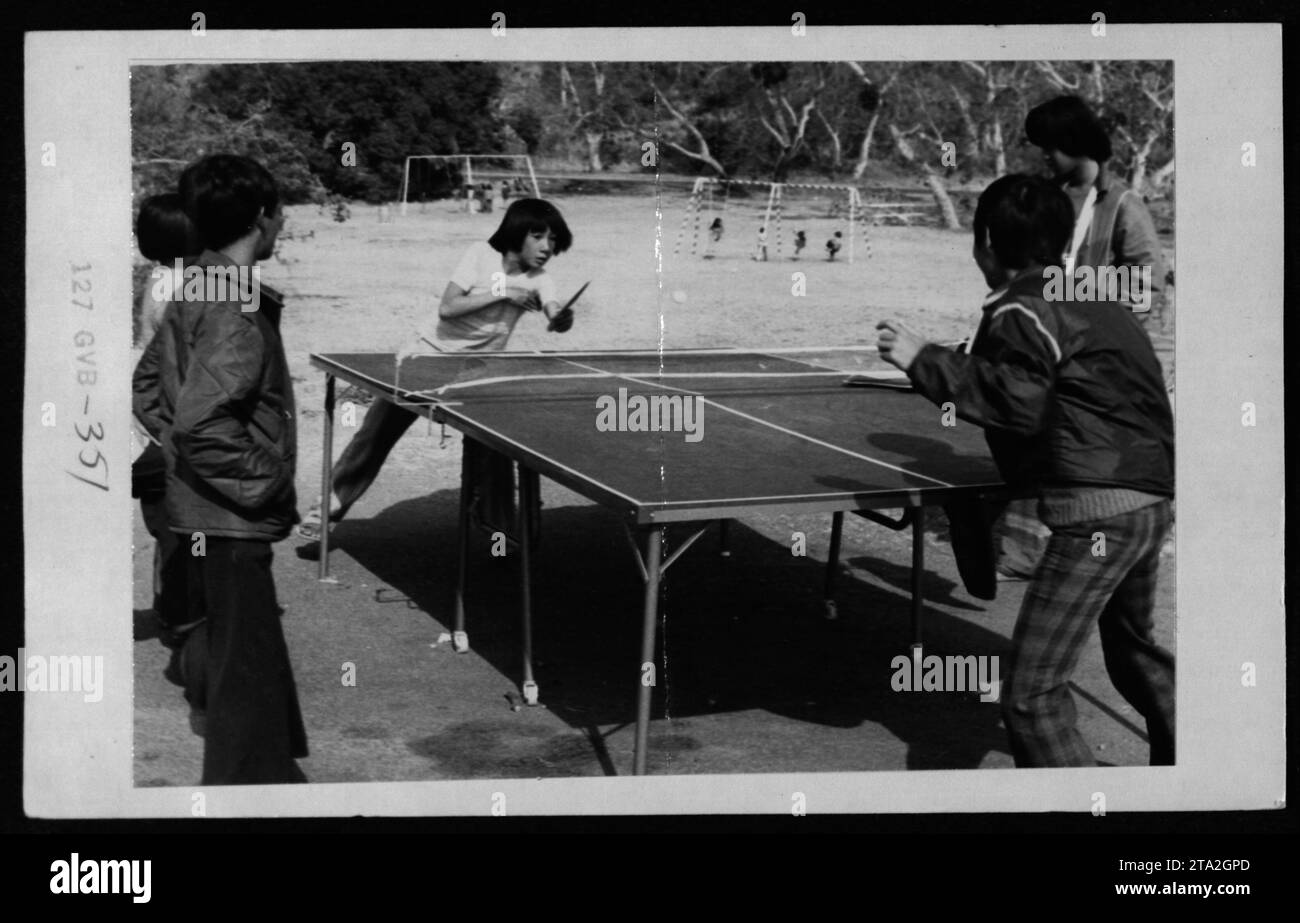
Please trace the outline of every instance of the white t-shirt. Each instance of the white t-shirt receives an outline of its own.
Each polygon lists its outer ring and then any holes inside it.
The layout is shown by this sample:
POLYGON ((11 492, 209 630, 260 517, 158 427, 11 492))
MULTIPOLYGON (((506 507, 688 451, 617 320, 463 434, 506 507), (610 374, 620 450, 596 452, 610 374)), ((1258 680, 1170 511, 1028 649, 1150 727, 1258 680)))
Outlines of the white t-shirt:
MULTIPOLYGON (((430 338, 439 348, 447 351, 504 350, 515 325, 524 311, 513 304, 497 303, 485 308, 452 318, 438 318, 434 336, 430 338)), ((505 288, 518 287, 536 292, 542 305, 557 301, 554 280, 542 269, 536 269, 524 274, 505 274, 502 255, 485 242, 477 242, 468 249, 448 280, 472 296, 492 292, 494 284, 500 283, 505 288)))
POLYGON ((161 323, 163 314, 168 304, 180 289, 181 278, 176 273, 174 264, 161 264, 154 267, 146 279, 142 298, 140 347, 147 347, 161 323))
MULTIPOLYGON (((173 264, 161 264, 152 268, 150 275, 145 280, 141 301, 140 339, 132 351, 133 366, 137 364, 145 349, 153 339, 161 324, 163 314, 174 293, 179 290, 178 278, 173 264)), ((144 427, 133 415, 131 435, 131 455, 133 462, 153 440, 144 427)))

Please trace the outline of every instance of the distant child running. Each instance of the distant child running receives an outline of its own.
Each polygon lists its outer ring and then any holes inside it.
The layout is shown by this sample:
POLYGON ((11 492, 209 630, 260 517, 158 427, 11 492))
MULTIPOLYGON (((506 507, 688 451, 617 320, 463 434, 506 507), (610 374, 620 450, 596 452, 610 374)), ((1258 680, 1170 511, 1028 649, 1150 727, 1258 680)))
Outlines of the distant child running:
POLYGON ((708 229, 709 237, 705 248, 704 259, 713 259, 715 256, 714 250, 723 237, 724 227, 722 218, 719 216, 714 218, 708 229))
POLYGON ((836 256, 840 251, 842 247, 842 232, 836 231, 832 238, 828 239, 825 246, 828 256, 828 261, 834 261, 836 256))
POLYGON ((798 260, 801 252, 806 246, 807 242, 805 232, 801 230, 796 232, 794 240, 794 252, 793 259, 798 260))
POLYGON ((1175 759, 1175 657, 1153 640, 1153 612, 1160 548, 1170 525, 1174 480, 1173 418, 1158 361, 1141 326, 1126 304, 1046 300, 1049 267, 1060 267, 1074 227, 1074 212, 1066 193, 1049 180, 1013 175, 996 180, 979 198, 974 218, 974 257, 990 288, 977 333, 963 352, 926 342, 900 322, 881 321, 878 345, 882 357, 905 371, 917 390, 935 404, 954 403, 958 417, 983 427, 991 452, 1006 483, 1036 490, 1040 517, 1052 530, 1046 553, 1028 586, 1013 634, 1010 664, 1001 693, 1002 714, 1017 767, 1094 766, 1094 754, 1075 726, 1076 710, 1068 683, 1094 624, 1098 625, 1107 670, 1117 690, 1146 721, 1152 765, 1172 765, 1175 759))
MULTIPOLYGON (((550 331, 566 333, 573 324, 573 309, 562 309, 552 277, 544 270, 551 259, 571 248, 573 236, 559 211, 548 201, 526 198, 512 201, 495 233, 486 241, 471 245, 455 269, 443 293, 436 322, 399 350, 398 362, 420 352, 487 352, 504 350, 520 317, 534 311, 545 313, 550 331)), ((418 415, 389 401, 376 401, 370 406, 360 428, 334 466, 330 520, 339 521, 370 486, 398 440, 416 420, 418 415)), ((320 500, 315 502, 297 531, 302 538, 317 541, 322 520, 320 500)))

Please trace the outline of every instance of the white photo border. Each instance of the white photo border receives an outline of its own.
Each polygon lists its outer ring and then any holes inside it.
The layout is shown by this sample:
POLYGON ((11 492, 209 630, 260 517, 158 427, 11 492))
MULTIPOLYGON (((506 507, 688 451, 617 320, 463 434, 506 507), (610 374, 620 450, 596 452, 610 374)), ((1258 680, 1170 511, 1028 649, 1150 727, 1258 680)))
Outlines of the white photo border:
POLYGON ((507 792, 512 815, 789 813, 792 792, 804 792, 809 813, 1090 812, 1100 791, 1112 812, 1267 809, 1285 805, 1285 611, 1283 597, 1283 158, 1280 24, 1110 25, 1101 39, 1087 25, 823 27, 810 24, 802 38, 786 27, 510 30, 500 39, 488 30, 268 31, 29 33, 26 38, 27 322, 23 449, 27 650, 102 656, 107 687, 99 703, 75 694, 26 695, 24 704, 23 803, 28 816, 47 818, 190 818, 196 792, 205 791, 206 817, 489 815, 496 792, 507 792), (721 60, 1173 60, 1176 96, 1178 323, 1177 466, 1178 766, 1151 768, 830 773, 324 784, 203 788, 136 788, 133 778, 131 499, 129 485, 132 221, 129 68, 142 64, 379 60, 721 60), (107 491, 70 475, 100 476, 86 447, 94 444, 107 460, 107 491), (1245 144, 1255 145, 1258 166, 1242 165, 1245 144), (1254 405, 1255 426, 1242 425, 1245 404, 1254 405), (1255 686, 1242 683, 1246 664, 1254 664, 1255 686), (52 404, 57 425, 41 423, 52 404), (103 440, 85 438, 102 424, 103 440))

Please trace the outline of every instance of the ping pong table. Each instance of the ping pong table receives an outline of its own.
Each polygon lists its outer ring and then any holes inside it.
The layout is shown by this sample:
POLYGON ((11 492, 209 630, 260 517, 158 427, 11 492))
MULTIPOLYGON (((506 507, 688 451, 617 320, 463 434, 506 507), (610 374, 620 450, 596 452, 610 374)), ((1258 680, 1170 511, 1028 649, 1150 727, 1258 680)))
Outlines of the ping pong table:
MULTIPOLYGON (((920 645, 923 595, 925 507, 978 496, 1002 496, 1003 486, 978 427, 955 422, 921 396, 904 389, 871 347, 809 349, 452 353, 410 357, 398 366, 392 353, 312 354, 311 363, 326 374, 322 475, 323 522, 329 522, 336 379, 462 432, 465 437, 508 457, 518 467, 518 520, 523 646, 522 692, 529 705, 539 701, 532 663, 531 563, 542 475, 622 515, 645 584, 637 694, 633 774, 645 773, 661 576, 714 522, 726 522, 746 513, 833 513, 825 586, 827 616, 834 617, 833 582, 838 563, 844 511, 899 529, 912 528, 911 614, 914 643, 920 645), (666 527, 675 522, 701 526, 667 554, 666 527), (893 519, 878 511, 900 508, 903 515, 893 519)), ((468 464, 462 466, 454 635, 456 651, 468 650, 464 606, 472 489, 468 464)), ((328 579, 329 528, 320 530, 319 577, 328 579)))

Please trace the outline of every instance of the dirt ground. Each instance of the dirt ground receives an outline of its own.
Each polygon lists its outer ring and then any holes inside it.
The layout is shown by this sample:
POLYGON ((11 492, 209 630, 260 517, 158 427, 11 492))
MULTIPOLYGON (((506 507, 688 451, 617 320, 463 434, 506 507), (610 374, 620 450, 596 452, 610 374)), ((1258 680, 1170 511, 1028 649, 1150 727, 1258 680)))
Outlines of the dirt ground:
MULTIPOLYGON (((543 708, 512 709, 520 672, 516 560, 492 557, 482 535, 471 542, 469 616, 472 651, 456 655, 447 639, 455 562, 460 436, 420 422, 398 445, 374 486, 334 533, 333 583, 321 583, 297 538, 276 545, 275 578, 311 748, 302 768, 313 782, 594 776, 630 773, 642 584, 617 517, 565 489, 543 480, 544 510, 534 592, 536 661, 543 708), (346 663, 355 665, 356 686, 341 682, 346 663)), ((831 516, 749 515, 732 526, 730 557, 720 557, 713 535, 696 544, 669 572, 663 591, 664 660, 651 735, 650 770, 660 774, 987 768, 1012 766, 996 704, 980 702, 977 694, 892 692, 890 660, 908 651, 910 537, 852 517, 846 523, 837 622, 822 618, 821 589, 831 516), (788 540, 796 528, 809 535, 808 557, 791 557, 788 540)), ((972 330, 985 289, 969 253, 969 235, 915 227, 869 228, 869 256, 858 238, 854 263, 825 261, 822 245, 841 222, 816 215, 784 222, 782 258, 751 261, 752 237, 732 229, 713 260, 675 252, 685 198, 647 195, 555 198, 575 234, 574 248, 549 266, 564 295, 589 280, 573 330, 561 337, 526 316, 512 339, 512 348, 744 347, 872 344, 877 320, 896 317, 937 339, 957 339, 972 330), (806 228, 809 246, 798 262, 789 258, 794 229, 806 228), (792 295, 793 272, 806 273, 804 296, 792 295)), ((323 376, 307 363, 311 352, 391 351, 436 302, 462 250, 492 234, 500 215, 467 215, 444 204, 419 205, 383 224, 375 207, 357 205, 342 225, 314 207, 291 208, 278 259, 265 264, 263 278, 288 295, 283 329, 299 407, 298 504, 303 511, 319 492, 323 376)), ((141 786, 193 785, 200 776, 203 743, 179 690, 161 676, 167 659, 149 615, 152 541, 135 513, 135 780, 141 786)), ((1008 584, 991 604, 964 593, 947 543, 936 533, 927 541, 926 654, 1005 655, 1025 584, 1008 584)), ((1142 721, 1110 685, 1094 634, 1073 680, 1083 733, 1104 765, 1144 765, 1147 753, 1142 721)), ((1174 648, 1174 555, 1164 557, 1158 592, 1157 639, 1174 648)), ((1159 334, 1162 359, 1172 363, 1172 326, 1159 334)), ((350 434, 336 426, 336 454, 350 434)))

